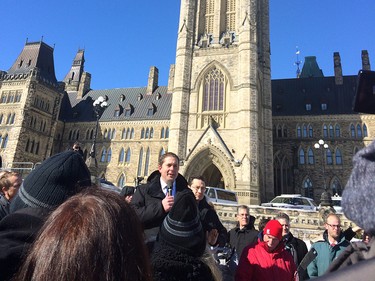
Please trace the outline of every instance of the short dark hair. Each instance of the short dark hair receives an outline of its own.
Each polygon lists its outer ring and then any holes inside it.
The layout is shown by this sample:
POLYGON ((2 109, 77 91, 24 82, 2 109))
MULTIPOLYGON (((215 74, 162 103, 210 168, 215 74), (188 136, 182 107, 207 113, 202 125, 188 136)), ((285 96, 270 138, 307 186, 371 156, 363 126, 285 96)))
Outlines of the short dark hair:
POLYGON ((191 185, 194 179, 200 180, 204 182, 205 184, 206 182, 205 178, 201 175, 195 175, 190 177, 189 178, 188 184, 191 185))
POLYGON ((159 158, 158 165, 161 166, 162 166, 162 163, 163 165, 165 159, 168 157, 172 157, 176 159, 179 165, 180 160, 178 156, 175 153, 171 152, 166 152, 166 153, 160 156, 159 158))
POLYGON ((270 220, 269 218, 261 218, 258 224, 258 230, 261 231, 263 230, 265 226, 270 220))

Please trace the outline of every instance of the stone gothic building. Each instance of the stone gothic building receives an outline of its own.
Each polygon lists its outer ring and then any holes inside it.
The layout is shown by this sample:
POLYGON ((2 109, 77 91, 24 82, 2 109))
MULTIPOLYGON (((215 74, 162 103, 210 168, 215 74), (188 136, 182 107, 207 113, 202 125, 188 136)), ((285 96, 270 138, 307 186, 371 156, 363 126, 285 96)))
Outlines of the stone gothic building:
MULTIPOLYGON (((159 156, 167 151, 175 152, 181 157, 180 172, 186 177, 201 174, 207 179, 207 185, 220 187, 235 191, 241 203, 254 204, 266 201, 281 193, 302 193, 318 199, 324 187, 324 183, 336 193, 344 187, 350 171, 352 154, 371 140, 372 116, 352 113, 351 102, 355 93, 355 76, 342 76, 340 56, 335 54, 335 77, 324 77, 313 57, 306 60, 299 79, 270 80, 269 0, 181 0, 175 63, 170 68, 168 86, 158 86, 158 69, 151 66, 146 87, 102 90, 90 89, 91 76, 84 68, 84 50, 78 51, 64 79, 59 82, 55 76, 52 48, 43 42, 27 42, 13 65, 6 71, 0 72, 0 161, 3 168, 31 166, 55 153, 68 149, 75 141, 79 141, 87 159, 95 140, 97 165, 96 174, 109 180, 119 186, 136 184, 140 181, 146 181, 149 174, 156 169, 159 156), (99 123, 92 103, 102 95, 109 105, 99 116, 99 123), (314 144, 320 139, 325 139, 330 146, 326 151, 314 150, 314 144), (325 166, 325 173, 320 172, 325 166)), ((369 70, 368 54, 364 52, 363 60, 368 62, 366 66, 369 70)))

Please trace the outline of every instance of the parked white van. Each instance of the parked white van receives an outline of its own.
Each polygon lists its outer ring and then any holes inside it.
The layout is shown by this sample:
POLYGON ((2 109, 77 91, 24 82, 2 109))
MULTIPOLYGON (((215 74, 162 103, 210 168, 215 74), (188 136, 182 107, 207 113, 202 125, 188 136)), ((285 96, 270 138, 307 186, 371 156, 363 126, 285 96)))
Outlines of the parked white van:
POLYGON ((238 206, 238 202, 236 193, 235 192, 220 188, 207 186, 206 189, 205 193, 207 200, 215 204, 219 204, 231 206, 238 206))

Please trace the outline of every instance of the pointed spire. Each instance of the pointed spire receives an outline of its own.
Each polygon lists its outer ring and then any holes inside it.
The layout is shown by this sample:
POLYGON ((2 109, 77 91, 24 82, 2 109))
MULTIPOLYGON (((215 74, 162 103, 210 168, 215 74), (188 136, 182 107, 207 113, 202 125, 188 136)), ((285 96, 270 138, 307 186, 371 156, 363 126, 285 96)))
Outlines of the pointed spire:
POLYGON ((71 91, 77 90, 81 79, 81 77, 84 71, 84 61, 85 63, 84 54, 84 50, 80 49, 79 49, 73 61, 72 66, 70 70, 65 77, 63 81, 65 82, 68 87, 67 90, 73 90, 71 91))
POLYGON ((70 92, 77 92, 76 99, 80 99, 90 90, 91 78, 91 74, 84 71, 84 64, 85 60, 84 55, 84 49, 78 49, 77 53, 73 61, 72 66, 70 70, 65 77, 63 81, 65 84, 65 91, 70 92))
POLYGON ((300 51, 297 45, 296 47, 296 60, 294 64, 295 65, 297 66, 296 75, 297 78, 300 78, 301 71, 300 69, 300 65, 302 62, 303 61, 299 60, 299 57, 300 51))

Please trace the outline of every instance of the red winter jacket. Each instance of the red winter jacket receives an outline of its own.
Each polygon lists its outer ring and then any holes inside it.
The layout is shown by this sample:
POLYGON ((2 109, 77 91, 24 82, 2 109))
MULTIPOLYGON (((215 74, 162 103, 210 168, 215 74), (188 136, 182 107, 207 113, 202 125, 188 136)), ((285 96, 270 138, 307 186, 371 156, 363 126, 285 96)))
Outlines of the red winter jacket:
POLYGON ((291 281, 295 280, 294 275, 296 271, 296 267, 292 255, 284 249, 284 245, 281 241, 280 243, 273 252, 267 252, 267 245, 259 239, 258 243, 247 246, 243 251, 236 272, 235 277, 235 281, 291 281))

